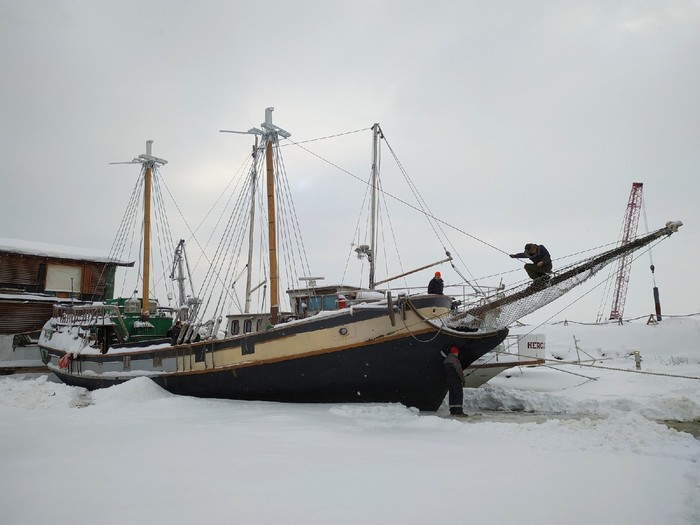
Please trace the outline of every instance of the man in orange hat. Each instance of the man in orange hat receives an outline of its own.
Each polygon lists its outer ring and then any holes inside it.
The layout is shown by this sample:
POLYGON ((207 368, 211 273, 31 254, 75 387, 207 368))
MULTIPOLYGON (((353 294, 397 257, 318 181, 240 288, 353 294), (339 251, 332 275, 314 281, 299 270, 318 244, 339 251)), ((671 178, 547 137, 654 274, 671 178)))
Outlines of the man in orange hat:
POLYGON ((448 397, 450 414, 456 416, 465 416, 463 409, 463 388, 465 381, 463 370, 459 358, 459 350, 456 346, 452 346, 443 362, 444 369, 448 385, 449 399, 448 397))
POLYGON ((442 295, 443 293, 444 283, 441 277, 441 274, 438 270, 430 281, 428 287, 428 291, 427 289, 428 294, 437 294, 442 295))

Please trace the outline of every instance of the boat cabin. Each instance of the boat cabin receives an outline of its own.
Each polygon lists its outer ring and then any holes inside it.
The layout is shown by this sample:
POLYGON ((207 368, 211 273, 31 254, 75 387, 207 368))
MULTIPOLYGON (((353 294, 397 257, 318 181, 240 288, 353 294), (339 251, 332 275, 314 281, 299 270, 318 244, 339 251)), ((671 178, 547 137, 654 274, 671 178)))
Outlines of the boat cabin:
MULTIPOLYGON (((279 317, 281 322, 305 318, 326 311, 339 310, 360 302, 371 302, 385 299, 384 293, 351 286, 337 285, 329 285, 300 289, 288 290, 292 306, 292 312, 280 312, 279 317)), ((227 315, 226 338, 244 333, 250 333, 264 330, 271 326, 271 319, 270 312, 264 313, 247 313, 227 315)))
POLYGON ((344 308, 360 302, 371 302, 385 299, 385 294, 381 291, 343 285, 328 285, 292 290, 288 290, 293 312, 298 318, 302 318, 317 314, 322 311, 330 311, 344 308))
MULTIPOLYGON (((269 312, 264 313, 255 313, 233 314, 227 315, 226 337, 230 337, 242 334, 256 332, 264 330, 271 325, 271 317, 269 312)), ((289 319, 291 314, 287 313, 281 313, 280 318, 283 322, 289 319)))

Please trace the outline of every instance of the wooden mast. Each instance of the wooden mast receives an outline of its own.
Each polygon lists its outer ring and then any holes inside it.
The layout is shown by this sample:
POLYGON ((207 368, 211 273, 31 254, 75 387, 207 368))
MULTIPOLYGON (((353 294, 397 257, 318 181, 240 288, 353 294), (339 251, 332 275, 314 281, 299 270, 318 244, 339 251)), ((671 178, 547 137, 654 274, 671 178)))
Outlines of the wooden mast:
POLYGON ((273 106, 265 109, 265 121, 260 125, 263 129, 263 138, 266 144, 267 197, 268 213, 268 233, 270 277, 270 320, 273 325, 279 323, 279 282, 277 258, 276 235, 275 192, 273 146, 279 142, 279 137, 288 138, 291 134, 272 123, 272 116, 273 106))
POLYGON ((274 138, 270 137, 266 142, 267 189, 268 223, 269 258, 270 278, 270 310, 271 324, 276 324, 279 320, 278 270, 277 265, 276 232, 275 188, 274 181, 274 172, 272 142, 274 138))
POLYGON ((156 157, 152 155, 152 148, 153 140, 146 140, 146 153, 139 156, 128 162, 115 162, 109 164, 141 164, 144 171, 144 227, 143 232, 144 236, 143 243, 143 276, 141 310, 141 316, 147 319, 149 311, 149 298, 150 292, 149 288, 150 270, 150 242, 151 228, 150 217, 152 180, 155 168, 167 164, 166 160, 156 157))
MULTIPOLYGON (((149 315, 149 301, 150 291, 149 287, 150 277, 150 247, 151 225, 151 204, 152 182, 155 168, 167 164, 166 160, 156 157, 152 155, 152 148, 153 140, 146 140, 146 153, 140 155, 132 160, 129 164, 139 163, 143 166, 144 172, 144 228, 143 232, 144 236, 143 243, 143 276, 141 310, 141 315, 145 320, 149 315)), ((115 164, 124 164, 122 163, 112 163, 115 164)))
POLYGON ((265 144, 266 159, 268 222, 268 233, 270 280, 270 320, 273 325, 279 323, 279 284, 276 236, 275 188, 274 171, 274 163, 273 148, 275 144, 279 142, 279 137, 288 138, 291 134, 272 123, 272 116, 273 106, 265 109, 265 121, 261 125, 262 130, 257 128, 252 128, 246 132, 227 130, 220 130, 220 132, 244 134, 252 134, 261 136, 265 144))
MULTIPOLYGON (((149 287, 150 269, 150 236, 151 232, 150 217, 151 187, 152 167, 152 163, 145 163, 144 186, 144 230, 143 253, 143 279, 142 292, 141 315, 143 319, 148 318, 149 314, 149 297, 150 291, 149 287)), ((150 140, 147 143, 147 155, 150 155, 151 144, 154 141, 150 140)))

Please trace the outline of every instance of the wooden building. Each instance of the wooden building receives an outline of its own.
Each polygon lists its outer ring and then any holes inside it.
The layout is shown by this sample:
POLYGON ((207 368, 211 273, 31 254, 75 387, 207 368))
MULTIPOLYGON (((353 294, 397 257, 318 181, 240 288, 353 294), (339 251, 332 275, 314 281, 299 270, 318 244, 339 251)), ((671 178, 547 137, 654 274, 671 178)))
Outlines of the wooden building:
POLYGON ((30 242, 12 239, 0 238, 0 368, 7 362, 26 361, 17 349, 22 346, 32 346, 35 335, 52 315, 53 305, 57 303, 103 301, 113 297, 116 266, 133 266, 133 262, 116 261, 103 254, 91 250, 30 242))

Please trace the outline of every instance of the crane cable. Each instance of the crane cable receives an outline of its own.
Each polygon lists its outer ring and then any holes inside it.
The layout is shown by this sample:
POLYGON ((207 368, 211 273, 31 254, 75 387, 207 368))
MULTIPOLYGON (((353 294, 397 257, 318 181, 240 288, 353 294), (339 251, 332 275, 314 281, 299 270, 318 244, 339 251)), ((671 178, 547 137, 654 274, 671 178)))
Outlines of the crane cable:
MULTIPOLYGON (((650 269, 652 276, 653 285, 655 288, 657 287, 655 279, 655 266, 653 260, 651 248, 648 250, 649 255, 650 265, 650 269)), ((650 232, 649 231, 645 205, 644 196, 642 195, 641 207, 643 215, 646 233, 650 232)))

